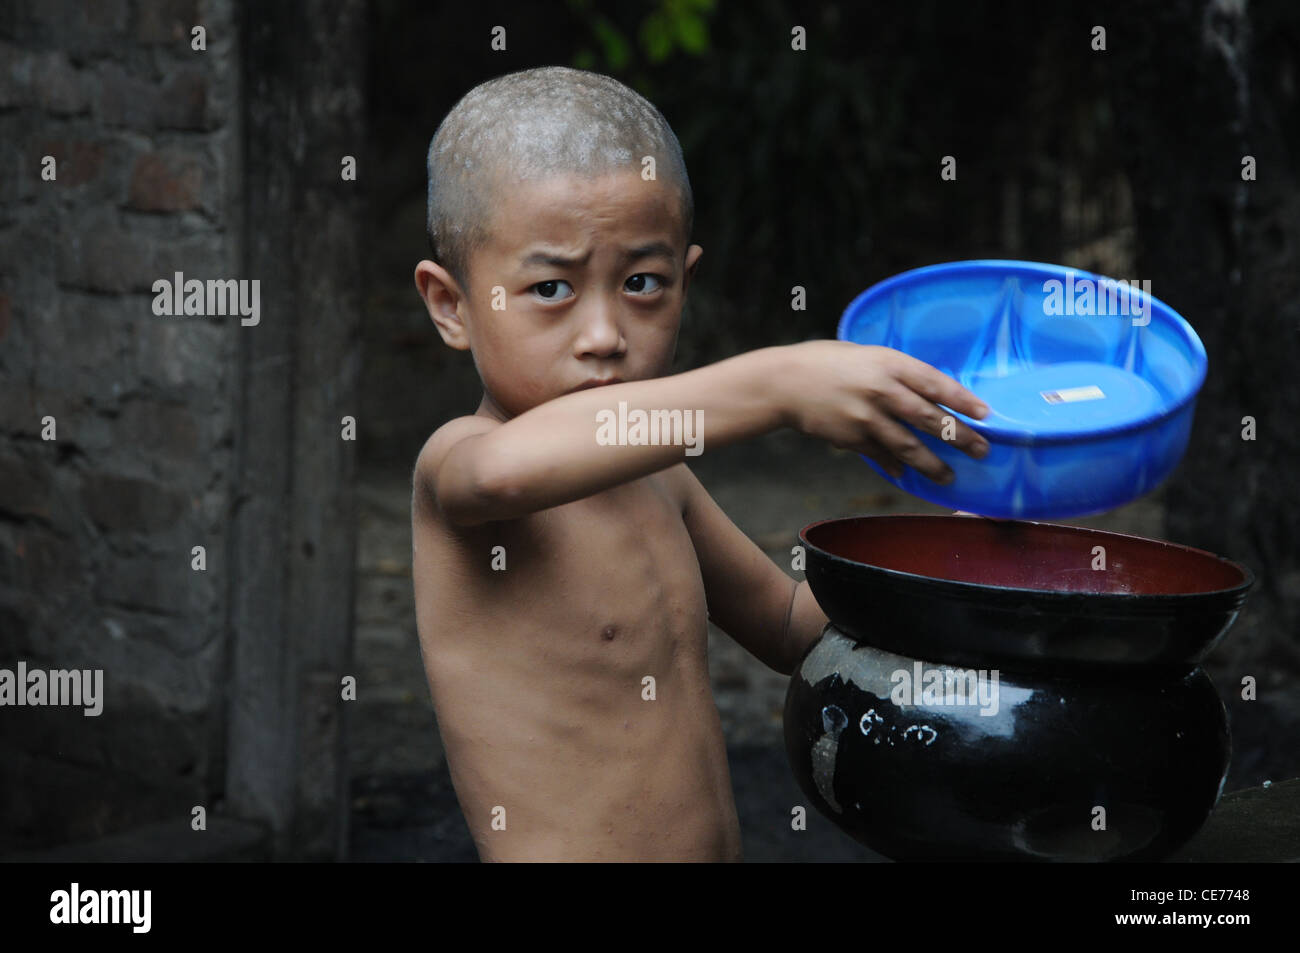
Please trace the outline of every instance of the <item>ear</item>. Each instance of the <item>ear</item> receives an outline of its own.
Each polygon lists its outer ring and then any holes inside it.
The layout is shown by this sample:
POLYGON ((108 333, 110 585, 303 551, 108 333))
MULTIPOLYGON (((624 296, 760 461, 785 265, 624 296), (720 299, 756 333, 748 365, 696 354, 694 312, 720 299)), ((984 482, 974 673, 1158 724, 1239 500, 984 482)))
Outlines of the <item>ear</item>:
POLYGON ((430 260, 422 260, 417 264, 414 275, 416 287, 444 343, 456 350, 469 350, 468 334, 459 311, 459 306, 466 296, 455 280, 443 267, 430 260))
POLYGON ((703 248, 695 243, 688 248, 685 260, 685 267, 683 281, 683 296, 684 298, 688 290, 690 281, 693 277, 696 267, 703 253, 703 248))

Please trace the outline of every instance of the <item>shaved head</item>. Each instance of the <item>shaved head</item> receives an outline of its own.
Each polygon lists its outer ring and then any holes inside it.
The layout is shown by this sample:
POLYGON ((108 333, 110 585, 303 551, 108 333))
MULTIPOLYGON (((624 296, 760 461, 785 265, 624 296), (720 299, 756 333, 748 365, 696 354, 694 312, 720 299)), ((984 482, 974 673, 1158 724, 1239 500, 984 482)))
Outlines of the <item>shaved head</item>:
POLYGON ((467 287, 469 256, 489 240, 495 194, 521 181, 537 181, 561 175, 595 176, 626 169, 641 172, 643 156, 653 156, 657 179, 675 184, 682 196, 682 220, 688 239, 693 225, 693 199, 679 142, 661 113, 647 100, 623 84, 601 74, 564 67, 543 67, 508 74, 476 86, 453 107, 435 132, 428 154, 427 232, 434 260, 446 268, 463 288, 467 287))

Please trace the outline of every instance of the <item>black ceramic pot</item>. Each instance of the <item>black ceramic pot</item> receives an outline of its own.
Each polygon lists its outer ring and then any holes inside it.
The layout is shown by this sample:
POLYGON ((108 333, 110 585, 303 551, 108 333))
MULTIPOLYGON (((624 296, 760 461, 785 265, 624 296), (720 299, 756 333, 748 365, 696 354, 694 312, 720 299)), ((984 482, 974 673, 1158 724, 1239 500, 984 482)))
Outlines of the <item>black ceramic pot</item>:
POLYGON ((1151 860, 1175 850, 1201 826, 1223 790, 1230 750, 1225 710, 1210 680, 1197 664, 1230 627, 1254 578, 1248 569, 1199 550, 1117 534, 1046 524, 953 517, 891 516, 824 521, 803 530, 809 586, 832 622, 790 679, 785 711, 785 744, 795 775, 809 799, 841 828, 877 852, 898 860, 1151 860))

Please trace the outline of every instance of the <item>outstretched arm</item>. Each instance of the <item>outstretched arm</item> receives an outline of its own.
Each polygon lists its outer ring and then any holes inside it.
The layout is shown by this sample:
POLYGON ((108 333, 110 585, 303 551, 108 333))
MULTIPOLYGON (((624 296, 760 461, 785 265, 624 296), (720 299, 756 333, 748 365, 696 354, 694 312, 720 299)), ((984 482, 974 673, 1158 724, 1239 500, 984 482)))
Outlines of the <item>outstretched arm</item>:
MULTIPOLYGON (((470 525, 509 519, 576 500, 675 465, 683 460, 684 447, 667 444, 606 446, 597 440, 599 417, 621 402, 637 410, 680 410, 698 414, 708 446, 716 448, 785 427, 864 453, 898 475, 906 464, 936 480, 951 480, 952 473, 903 423, 936 435, 943 433, 948 407, 981 418, 988 409, 970 392, 938 370, 898 351, 837 341, 813 341, 754 351, 674 376, 617 384, 571 393, 543 403, 504 423, 464 417, 440 429, 422 451, 418 489, 430 495, 451 524, 470 525)), ((976 458, 988 454, 988 443, 965 424, 958 424, 955 445, 976 458)))

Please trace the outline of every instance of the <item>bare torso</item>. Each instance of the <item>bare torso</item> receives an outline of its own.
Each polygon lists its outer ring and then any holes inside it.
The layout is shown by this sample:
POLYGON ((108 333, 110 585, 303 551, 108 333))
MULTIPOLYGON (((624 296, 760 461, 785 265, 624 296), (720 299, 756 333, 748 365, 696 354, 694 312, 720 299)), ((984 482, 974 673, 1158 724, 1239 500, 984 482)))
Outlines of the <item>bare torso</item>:
POLYGON ((413 509, 414 583, 422 653, 454 786, 482 860, 739 860, 740 838, 722 732, 708 677, 706 602, 699 564, 682 516, 681 492, 670 470, 520 519, 451 530, 430 503, 417 494, 413 509))

